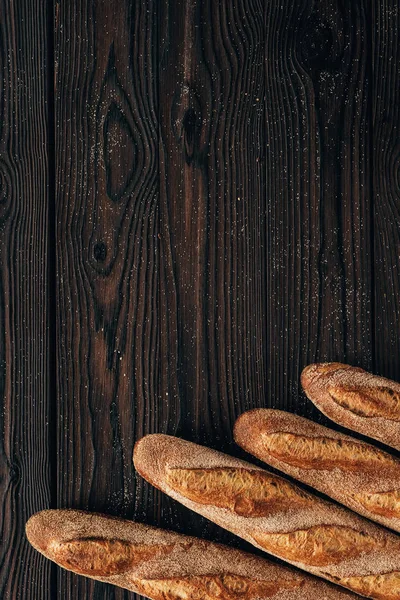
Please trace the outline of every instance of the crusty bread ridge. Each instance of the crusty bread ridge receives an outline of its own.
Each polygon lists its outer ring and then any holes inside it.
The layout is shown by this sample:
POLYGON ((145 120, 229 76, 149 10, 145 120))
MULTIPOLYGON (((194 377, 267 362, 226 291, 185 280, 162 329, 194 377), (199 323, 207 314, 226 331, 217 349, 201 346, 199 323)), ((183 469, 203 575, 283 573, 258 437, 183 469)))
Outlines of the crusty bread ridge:
POLYGON ((400 600, 400 538, 345 509, 311 495, 283 479, 255 466, 213 450, 170 436, 153 434, 142 439, 135 445, 134 458, 135 467, 144 478, 179 502, 252 543, 256 546, 296 566, 377 600, 400 600), (291 505, 280 506, 279 497, 285 499, 288 485, 291 489, 291 505))
POLYGON ((45 510, 31 517, 26 526, 27 537, 32 545, 40 552, 64 568, 97 580, 113 584, 157 600, 261 600, 273 598, 277 600, 356 600, 353 594, 342 592, 337 588, 297 571, 283 567, 235 549, 124 520, 76 510, 45 510))
POLYGON ((400 531, 400 460, 369 444, 322 426, 302 417, 282 411, 270 409, 257 409, 242 414, 236 422, 234 430, 235 441, 247 451, 272 466, 326 494, 357 512, 390 528, 400 531))
POLYGON ((337 423, 400 450, 400 384, 391 380, 371 374, 359 368, 339 363, 317 363, 307 366, 303 371, 301 377, 301 383, 308 398, 328 417, 337 423))

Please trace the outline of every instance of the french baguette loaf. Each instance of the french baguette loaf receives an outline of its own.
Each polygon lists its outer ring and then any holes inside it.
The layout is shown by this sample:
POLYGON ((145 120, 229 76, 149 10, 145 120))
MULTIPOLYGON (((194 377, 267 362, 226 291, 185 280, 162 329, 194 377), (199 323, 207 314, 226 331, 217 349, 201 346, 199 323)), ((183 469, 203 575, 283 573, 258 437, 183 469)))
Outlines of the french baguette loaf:
POLYGON ((32 545, 48 558, 64 568, 87 577, 119 586, 155 600, 264 600, 272 598, 276 600, 335 600, 356 600, 353 594, 342 592, 337 588, 319 580, 232 548, 132 522, 77 510, 46 510, 31 517, 26 526, 27 537, 32 545))
POLYGON ((144 478, 179 502, 252 543, 257 547, 302 569, 337 583, 365 596, 379 600, 400 600, 400 538, 345 509, 320 499, 285 480, 258 467, 216 451, 170 436, 153 434, 144 438, 135 445, 134 466, 144 478))
POLYGON ((272 466, 326 494, 364 516, 400 532, 400 461, 389 454, 373 446, 315 423, 307 419, 283 411, 268 409, 259 409, 247 412, 241 415, 236 422, 234 432, 235 441, 247 451, 272 466))
POLYGON ((310 365, 303 370, 301 377, 301 383, 308 398, 328 417, 337 423, 400 450, 400 384, 391 380, 371 374, 359 368, 339 363, 318 363, 310 365))

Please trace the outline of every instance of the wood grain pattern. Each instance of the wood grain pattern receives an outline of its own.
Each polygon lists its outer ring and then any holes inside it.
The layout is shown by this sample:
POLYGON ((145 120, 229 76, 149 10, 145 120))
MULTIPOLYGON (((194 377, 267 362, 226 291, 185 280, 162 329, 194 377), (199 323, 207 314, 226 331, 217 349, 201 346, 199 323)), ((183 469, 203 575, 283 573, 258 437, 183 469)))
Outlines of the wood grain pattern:
POLYGON ((50 480, 50 405, 48 273, 49 255, 49 186, 47 76, 47 30, 48 8, 46 2, 23 0, 16 2, 1 0, 0 5, 0 598, 10 600, 25 598, 51 599, 51 565, 42 559, 27 542, 24 533, 25 522, 33 512, 49 507, 52 499, 52 488, 50 480))
POLYGON ((300 370, 309 362, 338 359, 369 368, 372 359, 370 198, 369 179, 368 47, 368 4, 362 0, 344 4, 335 0, 325 0, 317 3, 284 1, 279 3, 268 2, 266 20, 266 99, 267 193, 270 204, 267 223, 267 272, 268 358, 267 371, 269 378, 267 404, 320 418, 318 412, 301 405, 304 401, 299 395, 300 370))
POLYGON ((400 43, 398 37, 400 22, 399 4, 395 0, 376 0, 373 4, 372 26, 373 36, 373 61, 372 65, 373 77, 372 97, 373 141, 373 163, 372 176, 374 195, 374 259, 375 275, 374 279, 375 297, 375 360, 377 373, 395 380, 400 381, 400 323, 399 319, 400 307, 400 256, 399 252, 400 236, 400 189, 399 178, 400 156, 400 109, 398 99, 400 91, 400 43))
POLYGON ((263 163, 264 105, 264 46, 263 3, 258 0, 219 3, 190 0, 169 2, 167 15, 162 16, 160 88, 161 162, 161 253, 175 292, 167 298, 177 331, 174 343, 176 359, 177 382, 171 382, 182 403, 179 431, 204 441, 219 438, 231 440, 231 426, 236 413, 264 396, 264 304, 262 299, 265 288, 265 196, 263 163))
MULTIPOLYGON (((57 197, 58 371, 58 474, 58 506, 85 508, 133 517, 136 491, 132 460, 133 442, 146 431, 162 427, 163 410, 158 400, 158 377, 159 336, 157 327, 158 279, 158 168, 157 79, 156 75, 157 29, 154 0, 114 2, 78 0, 56 5, 56 55, 57 197)), ((134 598, 134 594, 59 572, 58 597, 67 599, 134 598)))

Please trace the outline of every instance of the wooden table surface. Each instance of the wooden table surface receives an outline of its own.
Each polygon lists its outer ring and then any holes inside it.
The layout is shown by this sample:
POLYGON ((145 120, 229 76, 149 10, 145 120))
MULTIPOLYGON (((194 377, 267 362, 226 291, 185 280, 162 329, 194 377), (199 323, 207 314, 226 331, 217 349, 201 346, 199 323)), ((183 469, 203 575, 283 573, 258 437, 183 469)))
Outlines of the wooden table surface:
POLYGON ((336 360, 358 365, 385 376, 400 380, 400 103, 400 11, 398 0, 278 0, 0 0, 0 598, 16 600, 128 600, 135 595, 61 571, 32 550, 24 537, 24 523, 33 512, 49 507, 75 507, 106 512, 246 547, 244 543, 156 492, 135 475, 131 459, 134 442, 147 432, 165 432, 243 456, 232 440, 234 418, 251 407, 279 407, 328 423, 306 400, 299 386, 300 370, 311 361, 336 360))

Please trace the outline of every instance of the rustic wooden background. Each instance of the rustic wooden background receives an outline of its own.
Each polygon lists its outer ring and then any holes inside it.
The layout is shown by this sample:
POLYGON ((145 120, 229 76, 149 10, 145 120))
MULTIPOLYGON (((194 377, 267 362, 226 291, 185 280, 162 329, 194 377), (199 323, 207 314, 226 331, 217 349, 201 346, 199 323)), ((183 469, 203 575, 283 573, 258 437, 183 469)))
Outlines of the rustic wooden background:
POLYGON ((93 0, 0 0, 0 598, 16 600, 128 600, 135 595, 62 572, 33 551, 24 538, 24 523, 31 514, 47 507, 81 507, 123 516, 245 546, 226 533, 159 494, 136 477, 130 461, 134 442, 146 432, 168 432, 240 455, 231 440, 234 417, 250 407, 276 406, 327 422, 309 405, 299 388, 299 372, 309 361, 343 360, 393 378, 400 378, 400 103, 400 14, 398 0, 93 0))

